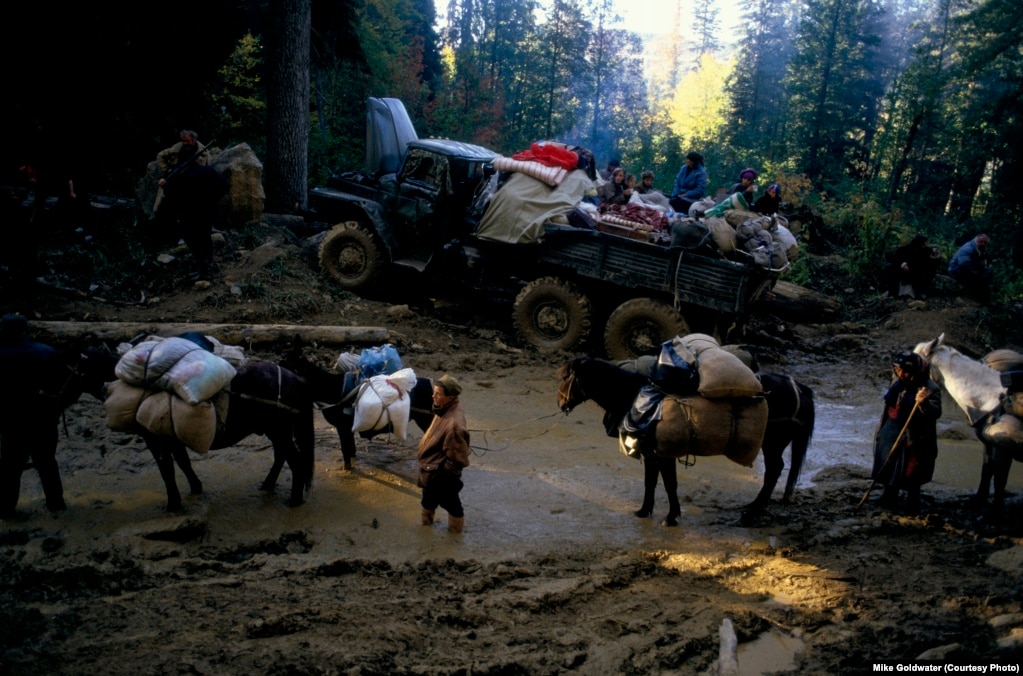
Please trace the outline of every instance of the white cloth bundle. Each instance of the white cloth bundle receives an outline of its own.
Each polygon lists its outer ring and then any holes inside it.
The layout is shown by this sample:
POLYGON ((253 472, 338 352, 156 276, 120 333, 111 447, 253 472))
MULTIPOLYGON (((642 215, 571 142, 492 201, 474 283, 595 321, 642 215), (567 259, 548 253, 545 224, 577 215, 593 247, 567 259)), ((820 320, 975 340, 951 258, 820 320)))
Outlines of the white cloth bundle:
POLYGON ((392 374, 373 376, 363 383, 356 399, 352 432, 365 432, 385 429, 389 424, 393 426, 393 433, 402 439, 406 438, 408 422, 410 414, 410 398, 409 393, 415 385, 417 380, 413 370, 405 367, 392 374))

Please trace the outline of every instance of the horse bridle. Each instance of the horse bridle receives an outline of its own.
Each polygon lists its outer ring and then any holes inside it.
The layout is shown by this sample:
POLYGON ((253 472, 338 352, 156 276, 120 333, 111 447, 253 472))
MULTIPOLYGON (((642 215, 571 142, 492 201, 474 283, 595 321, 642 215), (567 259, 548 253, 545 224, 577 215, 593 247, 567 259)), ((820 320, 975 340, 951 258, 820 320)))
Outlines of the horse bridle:
MULTIPOLYGON (((562 412, 567 416, 576 405, 571 403, 572 388, 576 385, 576 375, 574 370, 570 370, 567 376, 563 378, 558 390, 559 399, 564 391, 565 404, 561 408, 562 412)), ((580 390, 582 389, 580 385, 580 390)))

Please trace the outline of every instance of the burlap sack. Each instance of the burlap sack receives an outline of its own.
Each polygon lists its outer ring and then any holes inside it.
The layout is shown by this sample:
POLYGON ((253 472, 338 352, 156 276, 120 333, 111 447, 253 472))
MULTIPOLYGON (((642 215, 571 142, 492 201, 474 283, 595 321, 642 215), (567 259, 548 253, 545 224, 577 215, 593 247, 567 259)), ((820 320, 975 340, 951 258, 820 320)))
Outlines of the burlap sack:
POLYGON ((761 448, 768 418, 768 407, 765 399, 761 397, 729 400, 725 399, 708 399, 702 396, 695 395, 684 397, 667 396, 662 405, 662 417, 656 428, 658 453, 670 448, 675 458, 690 454, 700 456, 724 455, 733 461, 744 466, 751 466, 761 448))
POLYGON ((990 367, 1000 372, 1019 370, 1023 370, 1023 355, 1013 350, 1007 349, 999 349, 985 355, 982 361, 990 367))
POLYGON ((720 251, 726 254, 734 253, 736 246, 736 232, 734 227, 724 218, 718 217, 713 217, 705 220, 706 225, 710 231, 711 236, 715 244, 720 251))
POLYGON ((175 437, 188 448, 200 453, 205 453, 209 451, 216 433, 217 417, 213 404, 208 400, 192 405, 171 393, 161 391, 153 393, 142 402, 136 415, 136 420, 153 434, 175 437))
POLYGON ((725 213, 724 217, 729 225, 734 229, 749 220, 761 217, 762 215, 748 210, 742 210, 736 209, 725 213))
POLYGON ((703 351, 709 348, 716 348, 721 346, 716 339, 709 335, 700 333, 692 333, 685 336, 676 338, 677 341, 682 343, 697 359, 703 351))
POLYGON ((722 399, 752 397, 762 394, 763 388, 753 371, 738 357, 720 348, 703 350, 698 359, 698 366, 700 381, 698 392, 708 399, 722 399))
POLYGON ((1023 453, 1023 420, 1014 415, 1002 414, 997 421, 981 429, 980 437, 985 442, 1014 454, 1014 458, 1018 461, 1023 453))
POLYGON ((113 382, 107 384, 107 396, 103 403, 106 414, 107 427, 112 430, 123 432, 130 432, 137 431, 136 413, 141 403, 149 394, 145 389, 130 385, 116 378, 113 382))

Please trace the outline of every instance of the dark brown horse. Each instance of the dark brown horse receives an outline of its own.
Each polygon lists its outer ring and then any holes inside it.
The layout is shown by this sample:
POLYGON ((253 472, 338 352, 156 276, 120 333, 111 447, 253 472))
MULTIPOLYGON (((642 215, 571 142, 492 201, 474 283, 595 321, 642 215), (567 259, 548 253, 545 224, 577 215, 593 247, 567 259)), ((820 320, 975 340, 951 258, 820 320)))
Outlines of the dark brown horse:
MULTIPOLYGON (((292 488, 289 504, 295 506, 302 504, 313 477, 315 444, 312 390, 306 381, 292 372, 271 362, 250 361, 237 369, 237 373, 230 383, 228 411, 223 428, 217 430, 211 449, 225 449, 254 434, 268 436, 274 448, 274 464, 261 486, 262 490, 273 491, 283 466, 287 464, 292 472, 292 488)), ((167 491, 167 511, 181 509, 182 499, 175 480, 174 467, 175 461, 187 478, 192 495, 202 494, 202 484, 192 467, 186 446, 174 437, 153 434, 140 426, 138 432, 154 456, 167 491)), ((78 366, 79 390, 104 399, 105 383, 115 380, 114 370, 118 357, 109 353, 91 350, 83 353, 78 366)))
MULTIPOLYGON (((750 523, 765 510, 784 467, 783 452, 791 443, 791 464, 782 501, 790 501, 811 440, 815 421, 814 396, 810 388, 787 376, 775 373, 759 372, 758 376, 763 386, 768 409, 768 420, 762 446, 765 465, 764 484, 754 501, 745 507, 742 517, 744 523, 750 523)), ((563 365, 559 370, 558 406, 567 414, 583 401, 592 400, 605 410, 604 423, 609 436, 618 436, 618 425, 630 410, 641 388, 650 383, 649 377, 644 373, 606 361, 587 357, 579 357, 563 365)), ((669 512, 662 524, 676 526, 681 512, 677 494, 676 453, 662 448, 660 453, 650 450, 642 454, 644 465, 644 500, 636 515, 647 518, 652 513, 658 474, 663 479, 669 502, 669 512)), ((657 425, 669 427, 673 424, 672 407, 664 408, 664 419, 657 425)), ((671 429, 664 429, 656 435, 664 443, 670 443, 671 429)))
MULTIPOLYGON (((353 432, 355 399, 358 386, 355 378, 346 378, 345 374, 326 371, 304 356, 299 347, 285 354, 282 364, 302 377, 310 384, 314 400, 327 422, 336 428, 339 438, 345 470, 351 470, 356 452, 355 436, 353 432)), ((410 418, 425 432, 433 420, 432 403, 433 381, 428 378, 418 378, 410 393, 410 418)), ((359 433, 364 438, 369 438, 388 431, 390 428, 359 433)))

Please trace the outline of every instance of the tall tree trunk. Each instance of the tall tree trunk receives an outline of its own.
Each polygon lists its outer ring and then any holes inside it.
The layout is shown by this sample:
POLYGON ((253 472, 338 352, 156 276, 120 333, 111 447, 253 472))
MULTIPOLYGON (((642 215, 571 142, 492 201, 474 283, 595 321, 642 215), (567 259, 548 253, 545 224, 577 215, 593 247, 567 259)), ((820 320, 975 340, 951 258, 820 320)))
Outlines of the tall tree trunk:
POLYGON ((268 41, 267 78, 268 119, 266 165, 266 207, 269 212, 290 213, 307 207, 309 101, 311 0, 271 0, 271 15, 272 27, 268 41))

